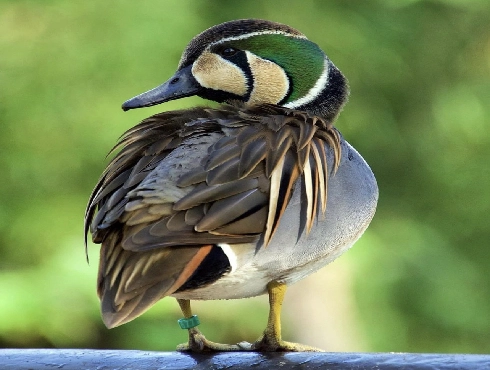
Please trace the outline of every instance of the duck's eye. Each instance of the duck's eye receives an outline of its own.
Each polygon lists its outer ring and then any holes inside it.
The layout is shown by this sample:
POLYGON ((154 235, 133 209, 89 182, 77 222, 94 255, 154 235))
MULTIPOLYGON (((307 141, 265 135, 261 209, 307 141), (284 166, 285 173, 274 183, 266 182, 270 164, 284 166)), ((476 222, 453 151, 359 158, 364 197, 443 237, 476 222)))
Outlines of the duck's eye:
POLYGON ((236 54, 238 51, 237 49, 230 47, 228 47, 224 49, 219 53, 223 56, 226 57, 230 57, 236 54))

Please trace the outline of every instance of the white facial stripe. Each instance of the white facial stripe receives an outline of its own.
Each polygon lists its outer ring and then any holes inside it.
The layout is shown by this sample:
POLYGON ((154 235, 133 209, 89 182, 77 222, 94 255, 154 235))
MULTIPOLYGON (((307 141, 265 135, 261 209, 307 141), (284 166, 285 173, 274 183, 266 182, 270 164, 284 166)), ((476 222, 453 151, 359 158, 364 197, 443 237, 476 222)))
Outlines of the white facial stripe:
POLYGON ((296 100, 283 105, 284 107, 289 108, 295 108, 309 103, 315 99, 320 93, 328 84, 330 64, 329 60, 325 57, 324 64, 324 69, 320 77, 312 88, 308 92, 306 95, 296 100))
POLYGON ((204 51, 198 59, 193 64, 192 69, 192 73, 194 77, 201 86, 212 89, 224 91, 241 96, 245 95, 248 88, 246 76, 242 70, 233 63, 226 60, 215 54, 211 53, 208 51, 204 51))
POLYGON ((283 35, 289 37, 297 38, 302 39, 307 39, 306 36, 302 35, 297 35, 289 33, 283 32, 285 31, 270 30, 266 30, 264 31, 258 31, 240 35, 236 36, 234 36, 222 39, 209 45, 209 47, 231 41, 246 39, 252 37, 260 35, 272 34, 283 35))
POLYGON ((277 104, 285 97, 289 89, 289 80, 283 69, 278 65, 268 60, 261 58, 250 52, 246 51, 248 61, 253 77, 253 86, 248 103, 264 103, 277 104))
POLYGON ((223 243, 217 245, 220 247, 223 251, 227 257, 229 261, 231 268, 231 272, 233 272, 236 270, 237 266, 237 257, 230 245, 223 243))

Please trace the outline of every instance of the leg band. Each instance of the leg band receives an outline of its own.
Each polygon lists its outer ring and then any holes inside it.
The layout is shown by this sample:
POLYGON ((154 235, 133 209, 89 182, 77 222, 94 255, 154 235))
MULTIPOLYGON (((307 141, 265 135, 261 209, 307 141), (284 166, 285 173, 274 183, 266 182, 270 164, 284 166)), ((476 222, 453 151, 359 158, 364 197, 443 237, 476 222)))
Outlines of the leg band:
POLYGON ((189 318, 183 318, 178 320, 178 323, 182 330, 183 329, 189 329, 198 326, 200 323, 199 319, 197 315, 194 315, 189 318))

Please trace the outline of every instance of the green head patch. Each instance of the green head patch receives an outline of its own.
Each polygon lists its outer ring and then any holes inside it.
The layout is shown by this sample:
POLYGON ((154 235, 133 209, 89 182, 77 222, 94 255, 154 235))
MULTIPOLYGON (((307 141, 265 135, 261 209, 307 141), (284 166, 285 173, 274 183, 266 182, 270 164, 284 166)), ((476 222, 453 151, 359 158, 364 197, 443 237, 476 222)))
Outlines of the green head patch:
POLYGON ((259 34, 248 38, 233 40, 221 44, 243 50, 247 50, 262 58, 272 61, 284 69, 291 82, 291 90, 285 104, 290 103, 307 95, 320 78, 325 68, 325 55, 318 45, 305 38, 287 36, 282 34, 259 34))

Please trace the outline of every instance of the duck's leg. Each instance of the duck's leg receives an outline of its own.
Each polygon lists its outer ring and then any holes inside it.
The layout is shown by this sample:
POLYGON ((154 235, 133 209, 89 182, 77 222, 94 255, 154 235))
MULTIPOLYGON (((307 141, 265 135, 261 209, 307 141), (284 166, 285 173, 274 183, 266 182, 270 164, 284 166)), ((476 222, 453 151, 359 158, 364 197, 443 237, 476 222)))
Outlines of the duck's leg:
POLYGON ((257 351, 293 351, 297 352, 301 351, 316 352, 320 352, 323 350, 316 348, 296 343, 283 341, 281 337, 281 321, 280 317, 283 301, 287 287, 285 284, 280 283, 273 281, 268 284, 267 289, 268 287, 270 309, 267 326, 262 336, 253 344, 251 349, 257 351))
MULTIPOLYGON (((224 344, 212 342, 206 339, 196 326, 195 326, 188 329, 189 338, 188 343, 181 344, 177 346, 177 351, 191 351, 195 352, 216 351, 242 351, 246 349, 237 345, 224 344)), ((185 319, 189 319, 193 318, 192 312, 189 300, 181 299, 177 299, 185 319)))

